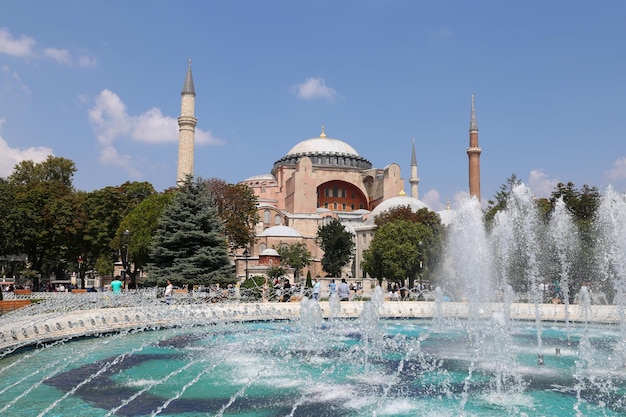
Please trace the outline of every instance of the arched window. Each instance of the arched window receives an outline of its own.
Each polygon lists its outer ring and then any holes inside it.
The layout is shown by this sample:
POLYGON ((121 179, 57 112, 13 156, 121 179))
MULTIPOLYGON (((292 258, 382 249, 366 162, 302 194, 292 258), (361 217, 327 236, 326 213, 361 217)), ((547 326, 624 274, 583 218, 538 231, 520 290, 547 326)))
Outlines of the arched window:
POLYGON ((281 225, 283 221, 282 217, 281 216, 277 214, 275 217, 274 222, 277 225, 281 225))
POLYGON ((270 222, 270 210, 265 210, 264 213, 264 217, 263 222, 267 224, 271 223, 270 222))
POLYGON ((261 243, 259 246, 259 253, 263 252, 267 247, 265 243, 261 243))

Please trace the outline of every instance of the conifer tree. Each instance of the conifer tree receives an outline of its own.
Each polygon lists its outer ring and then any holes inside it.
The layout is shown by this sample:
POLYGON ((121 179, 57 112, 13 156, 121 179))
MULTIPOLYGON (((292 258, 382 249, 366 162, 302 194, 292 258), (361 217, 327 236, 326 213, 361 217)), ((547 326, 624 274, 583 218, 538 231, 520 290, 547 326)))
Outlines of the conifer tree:
POLYGON ((167 278, 177 285, 192 284, 203 285, 232 283, 236 281, 234 270, 229 260, 226 238, 223 225, 202 181, 188 177, 177 193, 172 203, 166 207, 161 217, 154 237, 150 254, 151 261, 148 265, 148 282, 163 284, 167 278))

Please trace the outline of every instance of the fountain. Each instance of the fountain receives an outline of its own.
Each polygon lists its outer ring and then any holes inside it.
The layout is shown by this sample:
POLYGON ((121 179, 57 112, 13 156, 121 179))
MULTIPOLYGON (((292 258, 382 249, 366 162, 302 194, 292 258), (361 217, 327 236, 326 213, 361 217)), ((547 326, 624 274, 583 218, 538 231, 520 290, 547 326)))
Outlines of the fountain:
POLYGON ((370 295, 371 301, 345 302, 335 297, 324 303, 305 298, 299 303, 226 302, 210 304, 189 296, 168 307, 150 290, 116 296, 109 294, 48 294, 40 302, 0 317, 0 415, 21 416, 206 416, 614 416, 626 414, 626 330, 624 306, 626 295, 626 200, 610 188, 603 199, 596 225, 599 236, 598 274, 615 288, 614 305, 594 305, 593 289, 583 285, 576 295, 563 291, 561 304, 546 303, 544 273, 556 273, 561 288, 568 287, 577 238, 568 214, 560 204, 546 226, 540 222, 526 187, 514 188, 507 210, 498 214, 490 231, 484 228, 478 203, 470 199, 459 204, 457 222, 451 227, 439 284, 432 301, 386 302, 379 286, 370 295))

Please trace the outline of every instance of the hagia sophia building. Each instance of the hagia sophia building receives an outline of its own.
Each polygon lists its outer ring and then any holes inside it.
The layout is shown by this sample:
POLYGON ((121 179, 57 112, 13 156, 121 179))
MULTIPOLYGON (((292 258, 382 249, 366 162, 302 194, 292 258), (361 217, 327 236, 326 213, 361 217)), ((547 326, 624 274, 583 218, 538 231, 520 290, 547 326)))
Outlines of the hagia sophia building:
MULTIPOLYGON (((362 253, 369 247, 375 228, 374 220, 377 215, 395 207, 409 206, 414 211, 429 207, 418 198, 419 183, 415 145, 413 141, 410 177, 410 196, 405 194, 400 165, 393 162, 382 168, 376 168, 350 145, 344 141, 327 136, 323 125, 319 136, 300 141, 274 162, 269 173, 254 176, 239 182, 250 187, 258 198, 259 222, 256 226, 256 242, 246 250, 240 249, 232 256, 237 275, 241 280, 247 276, 264 275, 269 265, 281 262, 277 249, 295 243, 304 243, 312 255, 310 265, 300 272, 302 281, 309 270, 312 276, 325 277, 321 262, 323 252, 315 242, 318 228, 337 218, 354 236, 355 250, 353 259, 344 269, 343 276, 354 282, 367 279, 361 269, 362 253)), ((194 115, 195 93, 190 61, 181 96, 181 114, 179 118, 179 141, 177 182, 184 180, 187 175, 193 175, 195 126, 197 121, 194 115)), ((469 194, 480 200, 480 148, 478 144, 478 131, 474 106, 474 96, 472 96, 468 153, 469 165, 469 194)), ((448 224, 455 216, 449 206, 439 213, 443 224, 448 224)))

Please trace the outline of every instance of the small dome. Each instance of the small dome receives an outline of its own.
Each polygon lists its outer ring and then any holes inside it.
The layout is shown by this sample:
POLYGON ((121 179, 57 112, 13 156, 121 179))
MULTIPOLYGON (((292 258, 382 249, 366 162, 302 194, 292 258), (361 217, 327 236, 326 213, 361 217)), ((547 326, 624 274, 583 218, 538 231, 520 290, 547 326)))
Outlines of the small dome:
POLYGON ((278 252, 274 249, 272 248, 267 248, 261 252, 260 255, 261 256, 279 256, 278 252))
POLYGON ((447 226, 451 224, 454 220, 456 216, 456 211, 449 209, 448 209, 437 212, 439 215, 441 220, 441 224, 445 226, 447 226))
POLYGON ((263 174, 254 176, 248 178, 241 182, 260 181, 276 181, 276 178, 271 174, 263 174))
POLYGON ((282 225, 276 225, 278 226, 273 226, 266 229, 259 235, 260 237, 264 236, 281 237, 302 237, 302 235, 296 230, 290 227, 282 225))

